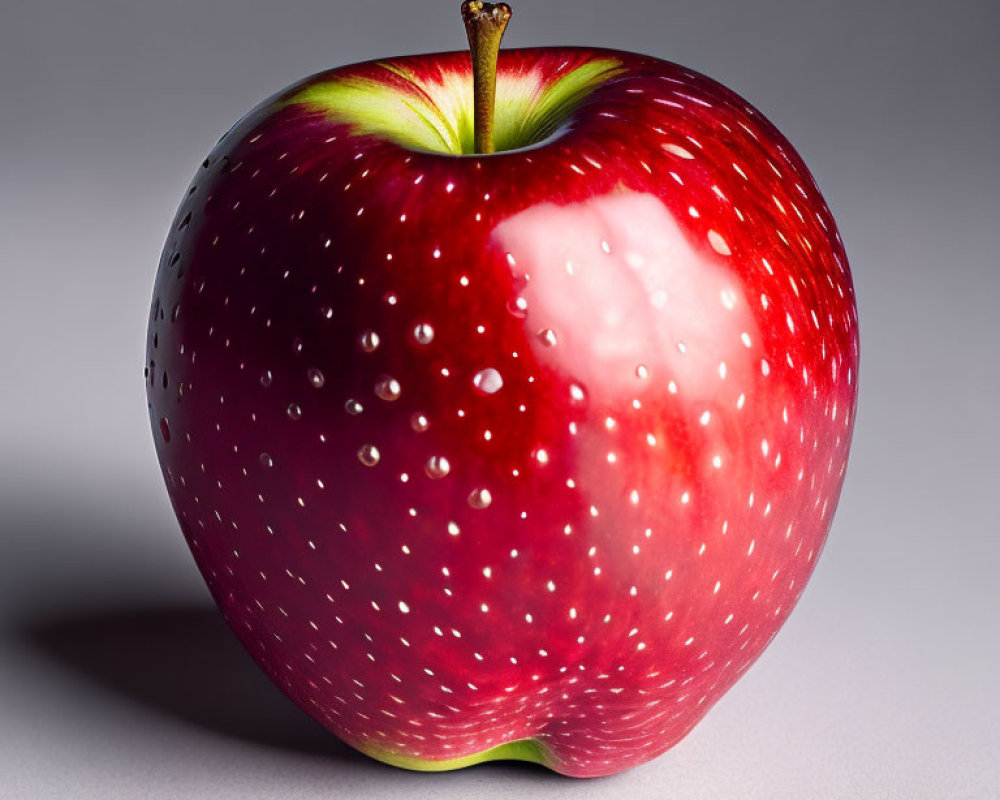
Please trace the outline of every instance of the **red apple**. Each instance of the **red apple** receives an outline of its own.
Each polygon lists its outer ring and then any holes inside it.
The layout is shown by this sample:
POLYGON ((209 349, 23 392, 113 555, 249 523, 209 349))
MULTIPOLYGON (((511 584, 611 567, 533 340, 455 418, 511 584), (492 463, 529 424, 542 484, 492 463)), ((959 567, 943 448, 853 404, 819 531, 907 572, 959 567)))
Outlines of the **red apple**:
POLYGON ((757 658, 792 610, 822 549, 841 490, 856 407, 858 340, 852 279, 833 219, 804 163, 778 131, 740 97, 702 75, 653 57, 605 50, 556 48, 503 51, 498 65, 494 155, 475 154, 470 54, 458 52, 367 62, 315 75, 261 104, 226 134, 198 172, 172 226, 157 275, 148 338, 148 396, 158 455, 181 527, 215 600, 249 652, 289 697, 347 743, 385 762, 417 769, 448 769, 497 758, 531 759, 570 776, 604 776, 650 760, 679 741, 757 658))

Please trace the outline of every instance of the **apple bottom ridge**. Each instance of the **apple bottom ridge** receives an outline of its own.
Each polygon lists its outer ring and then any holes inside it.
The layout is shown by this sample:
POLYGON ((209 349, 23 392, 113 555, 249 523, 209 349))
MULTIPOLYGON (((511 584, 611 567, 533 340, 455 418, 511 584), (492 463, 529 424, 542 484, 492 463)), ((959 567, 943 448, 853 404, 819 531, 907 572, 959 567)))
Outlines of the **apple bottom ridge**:
POLYGON ((477 753, 448 759, 423 759, 393 752, 369 743, 346 741, 351 747, 380 762, 403 769, 425 772, 439 772, 455 770, 491 761, 513 760, 537 763, 557 773, 567 774, 555 766, 556 761, 546 746, 537 739, 528 738, 511 741, 477 753))

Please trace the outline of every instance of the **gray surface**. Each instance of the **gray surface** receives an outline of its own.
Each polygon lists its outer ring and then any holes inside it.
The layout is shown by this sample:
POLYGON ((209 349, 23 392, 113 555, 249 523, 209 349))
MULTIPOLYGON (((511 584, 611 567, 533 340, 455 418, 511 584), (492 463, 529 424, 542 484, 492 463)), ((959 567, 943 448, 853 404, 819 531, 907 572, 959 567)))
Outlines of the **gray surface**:
POLYGON ((440 777, 408 774, 353 756, 282 698, 257 672, 216 617, 170 513, 152 452, 141 379, 144 327, 154 270, 169 218, 197 162, 232 121, 269 92, 320 68, 372 57, 463 46, 455 0, 426 0, 418 17, 415 2, 92 2, 6 0, 0 23, 0 601, 0 798, 169 798, 514 797, 751 798, 1000 798, 1000 625, 998 482, 1000 367, 1000 271, 997 258, 1000 7, 996 2, 907 2, 756 0, 519 2, 508 45, 586 43, 644 51, 700 69, 745 94, 782 128, 812 167, 841 227, 856 276, 863 332, 862 401, 847 483, 831 540, 799 608, 764 657, 686 740, 662 759, 613 779, 581 783, 518 766, 488 766, 440 777))

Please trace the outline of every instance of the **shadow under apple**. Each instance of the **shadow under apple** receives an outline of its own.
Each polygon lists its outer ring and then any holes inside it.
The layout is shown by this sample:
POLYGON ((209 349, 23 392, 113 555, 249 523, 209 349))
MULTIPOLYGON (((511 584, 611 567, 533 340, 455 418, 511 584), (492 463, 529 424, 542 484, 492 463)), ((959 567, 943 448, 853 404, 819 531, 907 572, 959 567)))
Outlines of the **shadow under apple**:
POLYGON ((366 757, 353 751, 296 708, 259 670, 227 628, 219 612, 210 606, 130 607, 57 617, 21 630, 20 641, 58 665, 84 677, 101 689, 164 715, 228 737, 274 748, 344 760, 368 761, 366 757))

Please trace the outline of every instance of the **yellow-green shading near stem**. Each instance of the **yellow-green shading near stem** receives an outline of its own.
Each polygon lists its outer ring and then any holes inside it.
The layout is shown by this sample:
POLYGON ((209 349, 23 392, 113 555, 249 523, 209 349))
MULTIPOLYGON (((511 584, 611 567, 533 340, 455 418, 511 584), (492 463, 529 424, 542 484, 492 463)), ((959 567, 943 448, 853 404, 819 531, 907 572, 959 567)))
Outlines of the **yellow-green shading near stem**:
MULTIPOLYGON (((286 104, 302 104, 312 110, 326 114, 332 122, 349 125, 355 135, 374 135, 410 149, 455 155, 474 154, 474 118, 470 73, 442 73, 436 80, 422 80, 399 63, 381 62, 377 65, 387 73, 384 81, 368 77, 344 75, 310 85, 287 100, 286 104)), ((498 75, 494 127, 495 151, 511 150, 534 144, 555 133, 575 108, 596 88, 624 71, 619 61, 612 58, 599 58, 581 65, 550 82, 536 70, 517 75, 502 72, 498 75)))
POLYGON ((536 763, 551 768, 552 760, 545 746, 535 739, 522 739, 503 744, 476 754, 444 760, 432 760, 403 755, 369 744, 353 743, 355 748, 373 758, 389 765, 408 770, 431 772, 450 771, 491 761, 506 760, 518 760, 536 763))

